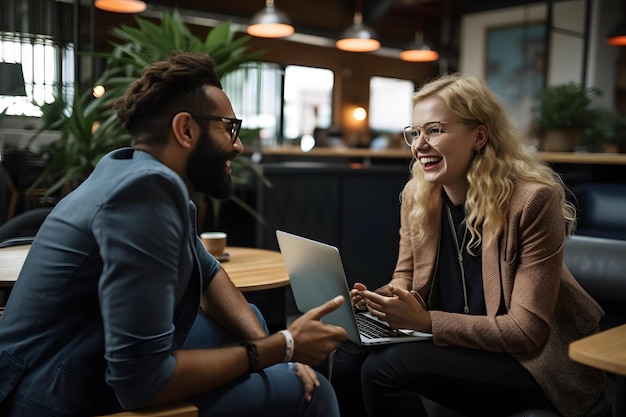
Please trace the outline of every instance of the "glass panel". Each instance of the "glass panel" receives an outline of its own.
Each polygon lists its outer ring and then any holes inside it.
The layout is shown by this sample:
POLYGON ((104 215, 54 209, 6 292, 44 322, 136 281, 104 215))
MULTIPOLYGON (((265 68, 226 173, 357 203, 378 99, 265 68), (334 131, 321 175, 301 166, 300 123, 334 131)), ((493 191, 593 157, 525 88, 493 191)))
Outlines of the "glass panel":
POLYGON ((289 140, 298 138, 304 135, 312 135, 315 128, 329 128, 332 121, 332 94, 334 83, 334 74, 332 70, 319 68, 288 65, 285 69, 284 114, 284 137, 289 140))
POLYGON ((21 64, 26 96, 12 95, 6 95, 0 96, 0 112, 6 110, 6 114, 13 115, 42 116, 40 105, 53 102, 55 98, 55 89, 61 87, 65 89, 65 100, 71 100, 72 92, 72 87, 74 83, 73 66, 73 52, 71 48, 63 48, 57 45, 49 38, 45 36, 16 36, 10 33, 0 32, 0 61, 4 62, 21 64), (61 59, 65 68, 71 71, 63 71, 63 80, 59 72, 59 63, 61 59))
POLYGON ((241 138, 245 145, 253 145, 254 139, 260 139, 262 146, 275 146, 277 142, 277 127, 279 126, 281 103, 282 69, 278 64, 255 62, 245 64, 236 70, 225 75, 221 80, 225 92, 230 98, 236 117, 243 120, 241 138))
POLYGON ((412 104, 412 99, 415 87, 413 81, 392 78, 380 77, 375 76, 370 79, 370 83, 369 122, 372 129, 380 133, 388 133, 397 134, 402 131, 403 127, 410 124, 411 120, 412 104))

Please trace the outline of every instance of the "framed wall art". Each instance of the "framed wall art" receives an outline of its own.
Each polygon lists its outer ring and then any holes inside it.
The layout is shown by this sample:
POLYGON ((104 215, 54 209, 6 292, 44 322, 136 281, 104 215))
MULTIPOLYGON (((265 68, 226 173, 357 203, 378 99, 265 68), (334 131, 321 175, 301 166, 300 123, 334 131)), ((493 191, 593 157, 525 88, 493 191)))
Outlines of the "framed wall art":
POLYGON ((521 129, 527 132, 531 130, 532 125, 533 113, 545 84, 546 69, 545 56, 547 39, 545 24, 540 22, 529 24, 487 28, 486 47, 485 80, 492 89, 502 100, 521 129))

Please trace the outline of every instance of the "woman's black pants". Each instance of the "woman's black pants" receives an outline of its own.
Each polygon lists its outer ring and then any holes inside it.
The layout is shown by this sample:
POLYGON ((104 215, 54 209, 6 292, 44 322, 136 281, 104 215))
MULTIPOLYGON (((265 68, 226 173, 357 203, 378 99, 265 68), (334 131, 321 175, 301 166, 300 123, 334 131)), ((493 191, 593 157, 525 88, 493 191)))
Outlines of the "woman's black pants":
POLYGON ((344 342, 335 354, 331 375, 331 381, 337 394, 342 417, 427 416, 420 395, 456 412, 469 416, 504 416, 523 409, 534 408, 554 409, 540 387, 527 370, 508 354, 489 352, 457 347, 437 347, 430 341, 420 341, 365 348, 350 342, 344 342))

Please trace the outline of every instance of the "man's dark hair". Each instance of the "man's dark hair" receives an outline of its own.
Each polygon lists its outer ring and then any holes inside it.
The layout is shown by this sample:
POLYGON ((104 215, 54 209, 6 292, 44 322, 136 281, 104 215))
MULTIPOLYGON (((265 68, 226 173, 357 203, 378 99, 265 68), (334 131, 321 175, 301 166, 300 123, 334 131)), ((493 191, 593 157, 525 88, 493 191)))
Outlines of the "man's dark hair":
POLYGON ((140 78, 136 80, 122 97, 115 102, 114 107, 123 126, 131 133, 133 146, 139 143, 148 143, 152 144, 165 143, 167 136, 164 132, 168 132, 172 118, 177 113, 183 111, 196 111, 210 113, 215 105, 207 97, 203 89, 206 84, 222 88, 213 59, 205 53, 175 51, 168 58, 150 65, 143 70, 140 78))

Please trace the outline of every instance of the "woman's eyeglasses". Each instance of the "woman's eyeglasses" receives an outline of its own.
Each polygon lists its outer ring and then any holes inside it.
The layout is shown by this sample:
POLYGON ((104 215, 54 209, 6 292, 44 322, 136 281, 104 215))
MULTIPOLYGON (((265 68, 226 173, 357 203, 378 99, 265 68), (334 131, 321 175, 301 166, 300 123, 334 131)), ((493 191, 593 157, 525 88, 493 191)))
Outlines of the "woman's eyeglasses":
POLYGON ((423 136, 424 140, 431 146, 435 144, 441 133, 445 133, 442 129, 442 124, 466 123, 464 122, 450 122, 432 121, 423 125, 413 126, 406 126, 403 130, 403 137, 408 146, 411 147, 414 142, 419 140, 419 138, 423 136))
POLYGON ((219 116, 198 114, 194 113, 190 113, 192 117, 201 119, 219 121, 229 124, 229 131, 233 145, 237 140, 242 124, 242 120, 240 119, 219 116))

